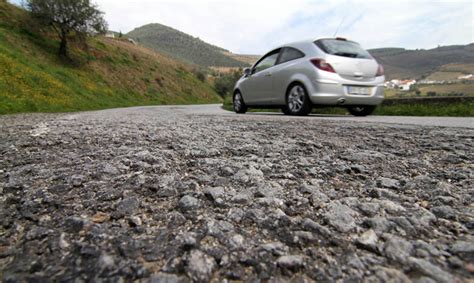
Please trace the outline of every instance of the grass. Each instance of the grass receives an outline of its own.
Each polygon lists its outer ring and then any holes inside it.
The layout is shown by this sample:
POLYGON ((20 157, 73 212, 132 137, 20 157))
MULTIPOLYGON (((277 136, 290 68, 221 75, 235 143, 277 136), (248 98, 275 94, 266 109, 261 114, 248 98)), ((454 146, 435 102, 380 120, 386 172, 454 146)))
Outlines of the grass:
POLYGON ((434 92, 438 96, 446 96, 453 95, 462 94, 466 96, 474 96, 474 83, 464 82, 466 83, 460 83, 437 85, 422 85, 416 86, 420 92, 419 96, 416 94, 416 90, 406 91, 402 91, 394 89, 385 89, 385 95, 387 98, 398 97, 414 97, 418 96, 422 97, 427 96, 429 92, 434 92))
POLYGON ((53 33, 38 30, 27 12, 10 4, 0 1, 0 114, 6 114, 24 112, 60 112, 101 109, 115 107, 169 104, 191 104, 217 102, 222 101, 210 84, 198 80, 190 67, 149 50, 124 41, 101 38, 90 38, 87 49, 76 43, 71 43, 71 50, 72 63, 59 60, 56 54, 58 42, 53 33))
MULTIPOLYGON (((374 115, 403 116, 429 116, 474 117, 474 102, 469 102, 467 103, 437 104, 413 104, 383 105, 378 106, 373 114, 374 115)), ((315 108, 312 113, 316 114, 339 115, 350 115, 345 108, 335 107, 330 107, 326 108, 315 108)), ((224 100, 223 108, 229 111, 233 111, 232 106, 232 100, 230 96, 226 96, 224 100)), ((281 112, 277 109, 250 109, 249 112, 281 112)))
POLYGON ((403 116, 438 116, 465 117, 474 117, 474 105, 473 101, 468 103, 437 104, 406 104, 392 105, 388 106, 384 105, 379 106, 374 113, 374 115, 380 115, 403 116))

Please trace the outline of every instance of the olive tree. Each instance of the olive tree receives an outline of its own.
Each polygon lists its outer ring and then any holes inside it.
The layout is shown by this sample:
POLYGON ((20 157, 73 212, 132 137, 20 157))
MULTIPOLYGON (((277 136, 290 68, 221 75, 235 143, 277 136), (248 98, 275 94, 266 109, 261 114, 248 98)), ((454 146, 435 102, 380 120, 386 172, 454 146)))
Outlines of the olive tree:
POLYGON ((60 40, 59 53, 60 57, 68 57, 68 38, 73 35, 77 36, 82 39, 89 34, 94 33, 103 33, 107 30, 107 25, 103 17, 103 12, 100 11, 96 5, 87 0, 25 0, 26 7, 32 14, 36 18, 40 20, 44 24, 52 26, 56 32, 60 40))

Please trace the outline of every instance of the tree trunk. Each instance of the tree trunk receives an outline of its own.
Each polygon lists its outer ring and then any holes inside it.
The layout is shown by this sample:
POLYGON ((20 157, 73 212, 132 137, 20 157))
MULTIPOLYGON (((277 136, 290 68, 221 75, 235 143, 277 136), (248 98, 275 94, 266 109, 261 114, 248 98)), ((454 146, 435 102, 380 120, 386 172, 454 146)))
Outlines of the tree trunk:
POLYGON ((60 41, 61 39, 59 50, 59 56, 64 58, 68 58, 67 41, 67 32, 63 31, 61 32, 60 41))

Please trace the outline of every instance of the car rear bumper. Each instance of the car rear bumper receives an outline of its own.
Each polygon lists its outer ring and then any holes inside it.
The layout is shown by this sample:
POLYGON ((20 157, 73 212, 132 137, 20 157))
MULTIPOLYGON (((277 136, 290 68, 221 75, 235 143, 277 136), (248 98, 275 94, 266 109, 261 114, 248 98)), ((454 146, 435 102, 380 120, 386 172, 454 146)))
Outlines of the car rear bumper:
POLYGON ((348 105, 378 105, 382 103, 384 98, 384 90, 383 79, 379 79, 370 83, 346 81, 342 83, 330 80, 317 80, 313 85, 313 89, 309 93, 310 100, 316 105, 341 105, 339 106, 348 105), (366 87, 370 90, 368 94, 350 94, 348 88, 350 86, 366 87))

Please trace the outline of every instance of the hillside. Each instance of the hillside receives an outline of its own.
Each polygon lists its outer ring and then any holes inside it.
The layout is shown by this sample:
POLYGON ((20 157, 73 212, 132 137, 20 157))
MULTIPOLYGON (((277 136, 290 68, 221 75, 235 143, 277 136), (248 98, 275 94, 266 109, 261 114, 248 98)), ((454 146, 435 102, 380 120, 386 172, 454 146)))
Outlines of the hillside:
POLYGON ((204 103, 219 102, 220 99, 211 86, 198 80, 191 67, 143 47, 136 46, 126 41, 102 38, 93 38, 89 40, 88 47, 75 43, 71 44, 71 54, 74 63, 64 63, 56 56, 58 43, 52 32, 40 31, 27 12, 4 1, 0 1, 0 114, 23 112, 45 112, 72 111, 143 105, 204 103))
POLYGON ((472 64, 474 64, 474 44, 463 45, 447 46, 426 50, 409 50, 401 48, 385 48, 368 50, 380 63, 384 65, 386 73, 388 79, 402 79, 409 78, 418 79, 426 77, 439 71, 443 71, 445 73, 435 76, 437 79, 441 78, 448 79, 456 75, 449 72, 462 73, 473 73, 472 64), (447 69, 454 70, 446 72, 447 69))
POLYGON ((183 61, 205 67, 215 66, 228 67, 244 67, 250 65, 245 61, 239 60, 229 55, 227 50, 207 43, 199 39, 167 26, 159 24, 149 24, 135 29, 127 34, 128 37, 132 38, 141 44, 157 51, 167 54, 183 61))

